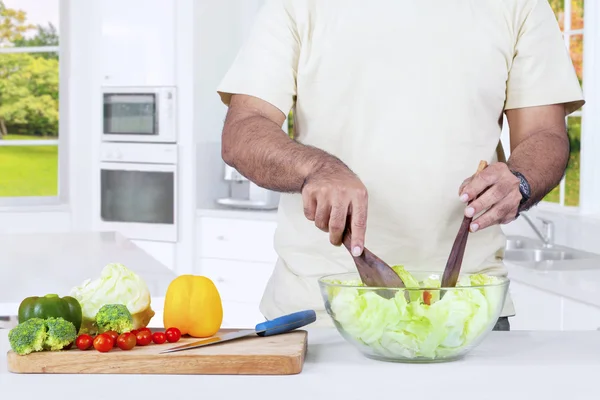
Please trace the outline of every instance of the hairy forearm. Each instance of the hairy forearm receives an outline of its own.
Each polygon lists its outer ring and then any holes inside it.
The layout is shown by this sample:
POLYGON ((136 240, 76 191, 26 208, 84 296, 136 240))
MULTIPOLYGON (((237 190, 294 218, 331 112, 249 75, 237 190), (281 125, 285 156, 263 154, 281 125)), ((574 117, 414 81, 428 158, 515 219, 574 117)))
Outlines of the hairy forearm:
POLYGON ((507 163, 510 169, 521 173, 525 176, 531 187, 531 197, 527 203, 523 205, 523 209, 527 209, 541 201, 551 190, 559 184, 565 172, 569 157, 569 140, 567 135, 563 132, 558 133, 547 131, 543 131, 531 135, 525 139, 513 150, 507 163))
POLYGON ((223 131, 222 157, 224 161, 260 187, 280 192, 297 193, 301 191, 305 182, 313 172, 328 169, 345 168, 344 164, 338 159, 325 151, 298 143, 290 138, 277 124, 265 117, 258 115, 229 116, 223 131))

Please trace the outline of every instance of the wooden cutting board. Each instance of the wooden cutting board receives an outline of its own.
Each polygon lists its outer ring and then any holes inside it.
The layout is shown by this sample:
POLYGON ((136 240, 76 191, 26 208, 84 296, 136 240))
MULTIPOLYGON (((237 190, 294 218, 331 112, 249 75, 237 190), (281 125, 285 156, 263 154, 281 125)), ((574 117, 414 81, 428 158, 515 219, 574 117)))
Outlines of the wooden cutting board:
MULTIPOLYGON (((77 374, 188 374, 211 375, 288 375, 301 373, 307 349, 307 331, 297 330, 288 333, 267 337, 252 336, 209 346, 178 352, 159 354, 162 350, 199 340, 200 339, 183 337, 177 343, 153 344, 146 346, 137 346, 126 352, 117 347, 106 353, 99 352, 94 349, 83 351, 75 348, 65 351, 52 352, 48 351, 32 353, 24 356, 19 356, 11 350, 7 355, 9 372, 16 373, 77 374)), ((221 334, 236 330, 220 330, 221 334)))

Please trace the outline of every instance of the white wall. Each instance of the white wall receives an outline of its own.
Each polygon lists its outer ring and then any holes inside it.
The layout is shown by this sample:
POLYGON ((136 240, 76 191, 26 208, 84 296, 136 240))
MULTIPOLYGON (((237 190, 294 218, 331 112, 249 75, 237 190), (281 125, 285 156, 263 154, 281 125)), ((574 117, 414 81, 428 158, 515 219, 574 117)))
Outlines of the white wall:
POLYGON ((260 7, 262 0, 230 0, 226 1, 200 0, 195 2, 194 35, 194 62, 195 68, 194 91, 194 129, 197 146, 197 208, 214 208, 214 199, 227 195, 228 188, 222 179, 223 173, 223 165, 221 157, 221 134, 227 109, 222 103, 216 91, 219 84, 238 53, 260 7))

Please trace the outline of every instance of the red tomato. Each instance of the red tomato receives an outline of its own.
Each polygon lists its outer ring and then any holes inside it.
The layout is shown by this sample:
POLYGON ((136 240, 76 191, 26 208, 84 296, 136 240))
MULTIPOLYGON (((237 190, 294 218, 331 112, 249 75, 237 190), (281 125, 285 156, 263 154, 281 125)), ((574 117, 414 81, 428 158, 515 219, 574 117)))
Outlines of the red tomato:
POLYGON ((152 333, 151 330, 147 327, 141 327, 143 328, 139 328, 138 331, 139 332, 146 331, 152 333))
POLYGON ((136 345, 141 346, 145 346, 151 343, 152 341, 152 335, 150 332, 146 331, 141 331, 137 333, 136 338, 136 345))
POLYGON ((113 348, 114 344, 112 337, 108 335, 104 334, 100 334, 93 340, 93 344, 95 349, 100 352, 107 352, 111 350, 113 348))
POLYGON ((116 331, 112 330, 108 331, 103 333, 111 337, 113 341, 113 345, 116 346, 117 342, 117 339, 119 335, 116 331))
POLYGON ((84 334, 77 336, 76 342, 76 346, 81 350, 86 350, 92 347, 93 343, 93 339, 90 335, 84 334))
POLYGON ((135 347, 137 340, 136 335, 130 332, 126 332, 119 335, 116 342, 118 347, 123 350, 130 350, 134 347, 135 347))
POLYGON ((136 334, 140 331, 139 330, 135 329, 134 329, 129 332, 135 335, 138 335, 136 334))
POLYGON ((153 342, 156 344, 161 344, 165 343, 166 339, 166 337, 165 333, 161 332, 154 332, 152 336, 153 342))
POLYGON ((423 294, 423 300, 426 305, 430 305, 431 304, 432 294, 428 291, 424 291, 423 294))
POLYGON ((181 337, 181 333, 179 329, 175 327, 172 327, 167 329, 165 333, 167 341, 171 343, 178 342, 181 337))

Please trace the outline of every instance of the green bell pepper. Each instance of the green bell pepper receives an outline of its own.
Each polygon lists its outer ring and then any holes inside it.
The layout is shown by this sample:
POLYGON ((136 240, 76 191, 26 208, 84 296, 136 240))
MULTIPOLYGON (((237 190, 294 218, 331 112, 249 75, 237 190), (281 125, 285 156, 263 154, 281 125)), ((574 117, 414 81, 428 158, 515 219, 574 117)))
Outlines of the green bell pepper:
POLYGON ((61 317, 66 320, 72 322, 78 333, 82 323, 82 309, 78 300, 70 296, 60 297, 56 294, 48 294, 42 297, 35 296, 24 299, 19 306, 18 315, 18 322, 22 323, 32 318, 38 318, 45 319, 51 317, 61 317))

